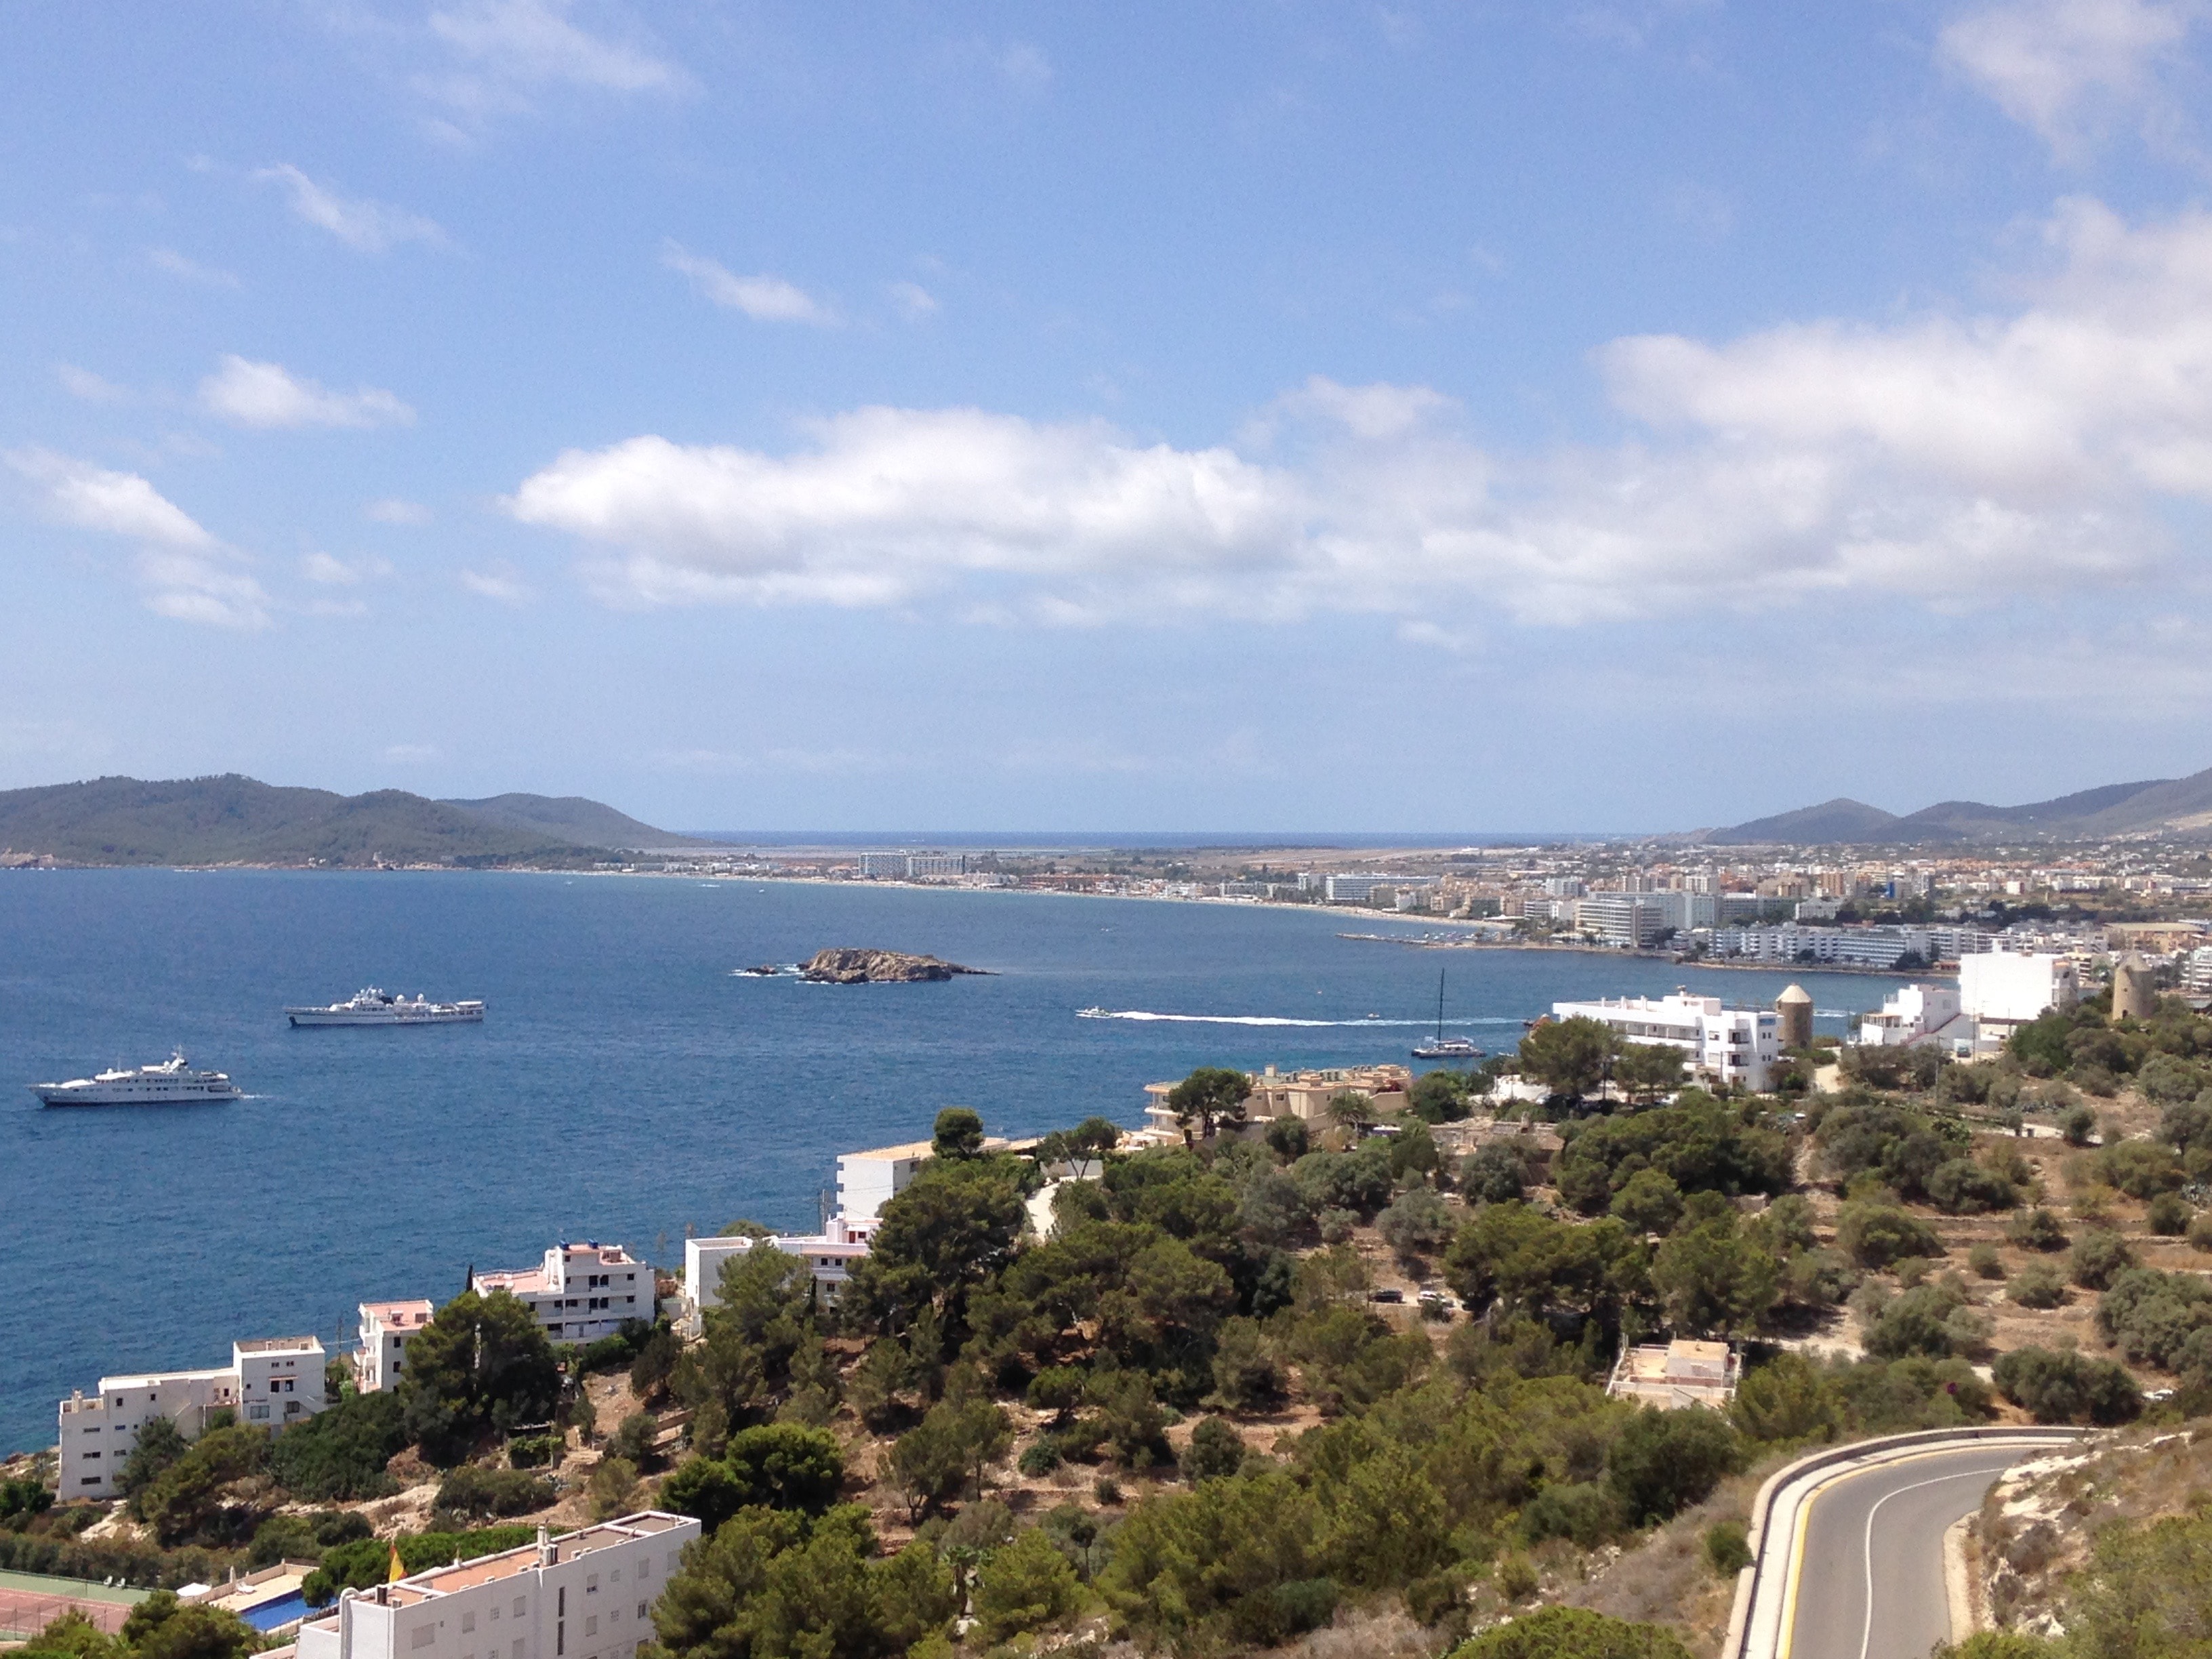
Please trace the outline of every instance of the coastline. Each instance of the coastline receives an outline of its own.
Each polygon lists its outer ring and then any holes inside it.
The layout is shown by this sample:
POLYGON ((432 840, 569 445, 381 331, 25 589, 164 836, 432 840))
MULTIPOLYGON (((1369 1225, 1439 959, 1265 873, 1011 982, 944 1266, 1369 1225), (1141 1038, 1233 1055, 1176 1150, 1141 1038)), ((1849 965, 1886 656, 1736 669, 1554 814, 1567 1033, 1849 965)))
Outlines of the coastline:
POLYGON ((1432 950, 1563 952, 1598 956, 1619 959, 1667 962, 1689 969, 1784 974, 1796 971, 1824 975, 1850 975, 1893 979, 1902 977, 1956 977, 1956 969, 1931 967, 1905 973, 1896 969, 1827 963, 1775 963, 1677 957, 1674 953, 1554 942, 1464 940, 1459 941, 1396 938, 1383 934, 1339 932, 1340 939, 1432 950))

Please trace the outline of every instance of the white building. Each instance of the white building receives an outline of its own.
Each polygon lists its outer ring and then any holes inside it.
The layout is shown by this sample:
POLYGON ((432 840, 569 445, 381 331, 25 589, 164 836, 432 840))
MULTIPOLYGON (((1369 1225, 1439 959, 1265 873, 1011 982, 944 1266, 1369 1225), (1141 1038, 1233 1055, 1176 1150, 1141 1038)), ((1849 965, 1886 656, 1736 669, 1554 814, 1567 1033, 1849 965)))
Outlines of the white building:
POLYGON ((1959 989, 1963 1012, 1976 1022, 1983 1040, 2000 1039, 2051 1009, 2070 1010, 2078 1000, 2078 981, 2075 965, 2066 957, 2049 953, 2023 954, 1992 951, 1961 957, 1959 989))
POLYGON ((1672 1047, 1682 1051, 1692 1070, 1710 1081, 1740 1085, 1753 1091, 1764 1091, 1780 1057, 1778 1018, 1772 1010, 1727 1008, 1719 998, 1692 995, 1680 988, 1668 996, 1554 1003, 1552 1012, 1556 1018, 1586 1018, 1608 1025, 1625 1041, 1672 1047))
POLYGON ((356 1389, 362 1393, 376 1392, 396 1385, 403 1366, 404 1343, 434 1317, 434 1306, 427 1298, 380 1303, 364 1303, 358 1305, 358 1342, 352 1361, 356 1389))
POLYGON ((1652 945, 1672 925, 1660 894, 1607 892, 1589 895, 1573 902, 1574 924, 1577 929, 1614 945, 1633 949, 1652 945))
POLYGON ((1676 1339, 1664 1345, 1626 1347, 1607 1381, 1607 1394, 1612 1397, 1668 1410, 1697 1405, 1725 1411, 1741 1379, 1741 1358, 1724 1342, 1676 1339))
POLYGON ((1972 1022, 1963 1013, 1960 990, 1955 986, 1915 982, 1887 996, 1881 1010, 1863 1016, 1852 1041, 1863 1046, 1890 1047, 1926 1043, 1947 1048, 1972 1042, 1972 1022))
POLYGON ((830 1216, 822 1234, 814 1235, 775 1235, 758 1240, 739 1235, 688 1238, 685 1243, 685 1264, 681 1293, 688 1328, 696 1330, 700 1314, 719 1304, 721 1272, 728 1262, 762 1243, 805 1261, 825 1299, 834 1301, 849 1280, 853 1266, 869 1254, 870 1242, 878 1224, 874 1219, 852 1224, 842 1214, 830 1216))
MULTIPOLYGON (((553 1539, 541 1528, 536 1545, 438 1567, 366 1591, 344 1590, 333 1613, 302 1626, 296 1638, 295 1659, 632 1659, 653 1634, 650 1609, 680 1567, 682 1549, 702 1534, 700 1521, 665 1512, 646 1510, 553 1539)), ((288 1659, 282 1650, 264 1659, 288 1659)))
POLYGON ((1325 878, 1323 887, 1324 902, 1331 904, 1370 904, 1377 890, 1425 890, 1437 886, 1437 878, 1367 873, 1364 874, 1330 874, 1325 878))
POLYGON ((581 1344, 617 1334, 624 1320, 652 1321, 655 1315, 654 1282, 651 1267, 629 1256, 620 1245, 562 1243, 546 1251, 541 1267, 533 1269, 474 1273, 471 1286, 481 1295, 504 1289, 530 1307, 550 1340, 558 1344, 581 1344))
POLYGON ((230 1410, 240 1424, 275 1430, 320 1412, 325 1404, 325 1353, 317 1337, 301 1336, 234 1342, 231 1364, 220 1369, 103 1377, 94 1396, 76 1390, 58 1407, 59 1496, 106 1499, 116 1495, 116 1482, 143 1425, 156 1417, 168 1419, 187 1439, 198 1437, 214 1412, 230 1410))

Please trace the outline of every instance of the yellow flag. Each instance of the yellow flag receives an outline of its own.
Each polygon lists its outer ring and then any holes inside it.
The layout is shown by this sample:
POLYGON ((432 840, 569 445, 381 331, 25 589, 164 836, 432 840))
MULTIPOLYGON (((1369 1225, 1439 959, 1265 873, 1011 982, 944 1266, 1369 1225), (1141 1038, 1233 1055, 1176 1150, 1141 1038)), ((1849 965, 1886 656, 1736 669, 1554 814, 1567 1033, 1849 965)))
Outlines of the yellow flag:
POLYGON ((388 1576, 388 1582, 398 1582, 406 1576, 406 1571, 395 1539, 391 1547, 388 1576))

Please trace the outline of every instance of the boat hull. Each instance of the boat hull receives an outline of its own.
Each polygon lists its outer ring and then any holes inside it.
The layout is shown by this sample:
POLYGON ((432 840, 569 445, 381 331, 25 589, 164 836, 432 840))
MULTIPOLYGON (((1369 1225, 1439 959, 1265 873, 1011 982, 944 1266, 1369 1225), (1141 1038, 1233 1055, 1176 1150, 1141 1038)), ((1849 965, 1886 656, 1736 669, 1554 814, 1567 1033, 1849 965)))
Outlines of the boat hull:
POLYGON ((243 1091, 234 1085, 194 1087, 190 1089, 131 1090, 107 1087, 75 1088, 69 1085, 34 1085, 33 1090, 45 1106, 55 1108, 114 1106, 172 1105, 221 1103, 243 1098, 243 1091))
POLYGON ((295 1028, 315 1027, 404 1026, 483 1022, 485 1014, 482 1004, 422 1009, 368 1011, 296 1008, 285 1010, 290 1024, 295 1028))

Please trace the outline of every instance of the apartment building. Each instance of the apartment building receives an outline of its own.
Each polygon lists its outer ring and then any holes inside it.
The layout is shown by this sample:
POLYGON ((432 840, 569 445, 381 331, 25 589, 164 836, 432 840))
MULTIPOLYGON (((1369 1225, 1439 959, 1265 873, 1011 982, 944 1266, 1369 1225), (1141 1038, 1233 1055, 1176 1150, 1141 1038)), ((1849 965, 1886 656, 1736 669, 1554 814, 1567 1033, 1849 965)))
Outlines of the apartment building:
POLYGON ((376 1392, 396 1385, 404 1365, 404 1351, 406 1341, 432 1319, 435 1311, 428 1299, 358 1304, 357 1346, 351 1358, 356 1389, 362 1393, 376 1392))
POLYGON ((1693 995, 1680 987, 1671 995, 1656 999, 1641 997, 1554 1003, 1552 1012, 1556 1018, 1585 1018, 1608 1025, 1625 1041, 1671 1047, 1681 1050, 1691 1069, 1703 1079, 1724 1085, 1737 1084, 1754 1091, 1765 1091, 1780 1056, 1778 1015, 1772 1010, 1728 1008, 1719 998, 1693 995))
POLYGON ((643 1511, 552 1539, 543 1527, 534 1545, 441 1566, 363 1591, 344 1590, 332 1613, 301 1626, 295 1649, 264 1656, 264 1659, 632 1659, 653 1636, 650 1609, 681 1565, 682 1551, 702 1531, 699 1520, 661 1511, 643 1511))
POLYGON ((626 1319, 650 1321, 655 1316, 654 1281, 651 1267, 628 1255, 623 1247, 590 1241, 579 1244, 562 1243, 546 1251, 541 1266, 532 1269, 477 1273, 471 1285, 480 1295, 504 1290, 528 1305, 551 1340, 557 1344, 580 1344, 617 1333, 626 1319))
POLYGON ((696 1331, 700 1314, 719 1304, 721 1272, 727 1263, 763 1244, 804 1261, 826 1300, 835 1301, 849 1281, 853 1267, 869 1254, 870 1243, 878 1224, 872 1219, 855 1224, 840 1213, 829 1218, 823 1232, 814 1235, 772 1235, 759 1240, 742 1236, 695 1237, 685 1240, 685 1263, 681 1291, 688 1325, 696 1331))
POLYGON ((1971 1048, 1973 1026, 1962 1011, 1960 992, 1957 986, 1913 983, 1887 996, 1880 1010, 1863 1016, 1852 1041, 1868 1047, 1889 1047, 1929 1043, 1947 1048, 1962 1042, 1971 1048))
POLYGON ((2002 1041, 2018 1027, 2053 1009, 2071 1009, 2079 999, 2076 965, 2066 957, 2051 953, 2021 954, 1993 951, 1961 958, 1959 990, 1962 1012, 1976 1022, 1978 1037, 1984 1045, 2002 1041))
POLYGON ((188 1439, 201 1434, 213 1413, 229 1410, 241 1424, 273 1431, 319 1412, 325 1405, 325 1352, 315 1336, 234 1341, 230 1365, 216 1369, 105 1376, 92 1396, 78 1389, 58 1405, 59 1496, 106 1499, 117 1495, 117 1480, 143 1427, 155 1418, 168 1419, 188 1439))

